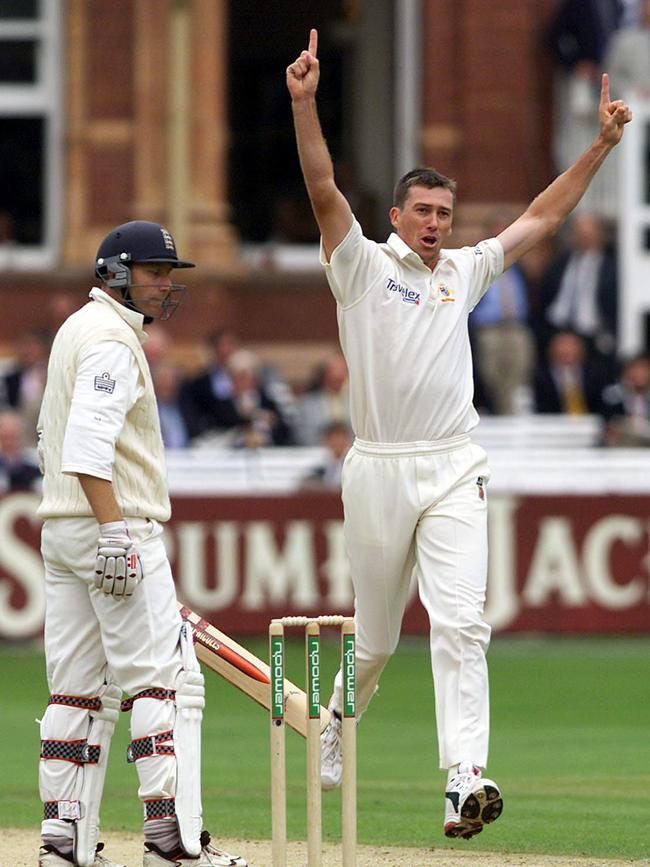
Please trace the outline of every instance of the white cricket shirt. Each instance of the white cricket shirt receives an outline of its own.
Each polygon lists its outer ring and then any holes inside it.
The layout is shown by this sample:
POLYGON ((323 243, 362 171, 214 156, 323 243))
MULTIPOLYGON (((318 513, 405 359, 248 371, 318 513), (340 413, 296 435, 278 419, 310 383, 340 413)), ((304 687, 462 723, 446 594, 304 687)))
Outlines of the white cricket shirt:
POLYGON ((321 245, 321 260, 336 301, 341 346, 349 368, 351 421, 357 438, 376 443, 431 442, 467 433, 479 422, 473 403, 472 362, 467 323, 468 315, 493 281, 503 270, 504 254, 500 242, 494 238, 480 242, 477 246, 443 251, 433 272, 395 233, 382 245, 365 238, 356 219, 346 237, 333 252, 328 264, 321 245))

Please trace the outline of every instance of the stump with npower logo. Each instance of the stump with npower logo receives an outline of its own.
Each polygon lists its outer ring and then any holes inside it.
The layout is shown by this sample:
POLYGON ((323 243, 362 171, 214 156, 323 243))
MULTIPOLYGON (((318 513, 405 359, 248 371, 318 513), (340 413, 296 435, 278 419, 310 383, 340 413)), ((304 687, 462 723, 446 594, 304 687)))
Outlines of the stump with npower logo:
POLYGON ((284 636, 285 628, 305 627, 307 748, 307 833, 308 867, 320 867, 322 860, 322 827, 320 765, 320 630, 322 625, 340 627, 341 639, 341 668, 343 675, 343 711, 341 724, 343 768, 341 806, 342 867, 354 867, 356 863, 356 675, 354 622, 352 618, 340 615, 327 615, 316 617, 286 617, 272 620, 269 627, 269 646, 271 675, 270 730, 271 764, 272 867, 285 867, 287 856, 286 810, 286 781, 284 703, 284 671, 285 667, 284 636))

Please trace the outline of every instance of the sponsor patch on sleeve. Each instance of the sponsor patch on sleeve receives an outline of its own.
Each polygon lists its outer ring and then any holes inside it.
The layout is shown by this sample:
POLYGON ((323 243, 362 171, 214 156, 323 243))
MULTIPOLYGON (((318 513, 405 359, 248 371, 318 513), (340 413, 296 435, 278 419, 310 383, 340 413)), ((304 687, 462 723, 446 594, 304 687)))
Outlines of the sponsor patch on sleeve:
POLYGON ((107 371, 101 374, 102 375, 94 377, 94 389, 101 392, 105 392, 111 394, 114 392, 116 382, 107 371))

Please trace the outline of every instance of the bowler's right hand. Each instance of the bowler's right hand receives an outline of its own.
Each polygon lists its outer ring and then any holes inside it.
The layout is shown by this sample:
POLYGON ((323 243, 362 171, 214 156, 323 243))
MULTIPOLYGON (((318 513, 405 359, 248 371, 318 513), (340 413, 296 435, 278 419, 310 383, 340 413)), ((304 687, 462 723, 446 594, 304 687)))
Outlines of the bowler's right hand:
POLYGON ((318 35, 316 29, 311 29, 308 50, 302 52, 295 62, 288 66, 286 72, 287 85, 293 101, 297 101, 314 97, 317 89, 320 74, 317 53, 318 35))

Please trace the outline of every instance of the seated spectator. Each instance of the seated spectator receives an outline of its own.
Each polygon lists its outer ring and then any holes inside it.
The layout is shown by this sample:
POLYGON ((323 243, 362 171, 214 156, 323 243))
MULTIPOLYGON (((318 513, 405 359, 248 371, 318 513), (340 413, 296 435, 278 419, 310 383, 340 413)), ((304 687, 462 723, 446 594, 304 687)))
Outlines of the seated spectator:
POLYGON ((312 490, 341 490, 341 476, 343 465, 353 439, 351 430, 348 425, 342 422, 330 422, 322 433, 322 443, 326 450, 325 461, 320 465, 303 480, 301 488, 312 490))
POLYGON ((238 350, 229 358, 228 367, 232 379, 233 393, 231 400, 223 403, 223 420, 235 419, 232 434, 232 446, 253 448, 272 445, 289 445, 293 443, 293 436, 291 428, 280 406, 271 395, 259 376, 260 365, 255 355, 247 350, 238 350))
POLYGON ((189 437, 187 426, 181 407, 180 394, 182 380, 179 367, 171 359, 161 359, 151 369, 152 376, 156 397, 163 441, 166 448, 183 448, 188 445, 189 437))
POLYGON ((318 369, 312 382, 303 396, 299 399, 296 409, 295 430, 298 444, 308 446, 321 444, 323 430, 332 422, 342 422, 349 426, 350 422, 349 410, 348 377, 347 365, 342 354, 338 352, 329 357, 318 369))
POLYGON ((0 209, 0 247, 9 247, 16 243, 15 224, 15 220, 12 214, 8 210, 0 209))
POLYGON ((16 351, 16 365, 0 379, 0 405, 16 410, 23 417, 26 442, 30 445, 36 445, 36 425, 46 379, 50 342, 47 335, 36 331, 27 331, 18 340, 16 351))
POLYGON ((601 410, 601 394, 607 382, 602 366, 595 362, 587 359, 584 340, 578 335, 569 331, 560 331, 553 336, 549 344, 546 359, 538 365, 535 378, 535 404, 537 413, 564 413, 570 415, 599 414, 601 410))
MULTIPOLYGON (((530 399, 531 385, 536 353, 534 337, 528 323, 529 309, 529 286, 523 269, 516 263, 501 274, 489 288, 470 316, 469 323, 473 346, 477 382, 483 387, 485 403, 490 410, 499 415, 519 413, 523 395, 530 399)), ((494 215, 486 226, 486 237, 495 237, 512 222, 510 215, 494 215)))
POLYGON ((0 494, 21 490, 40 490, 41 482, 41 475, 38 465, 24 445, 24 425, 21 417, 17 412, 10 410, 0 412, 0 494))
POLYGON ((589 355, 613 363, 616 349, 618 295, 617 280, 617 265, 615 252, 607 243, 605 225, 599 217, 587 213, 575 215, 571 221, 569 247, 552 262, 542 279, 540 289, 540 300, 542 352, 551 334, 558 330, 570 329, 583 337, 589 355))
POLYGON ((639 355, 629 360, 624 364, 621 376, 618 382, 605 388, 602 397, 602 414, 605 421, 604 444, 610 446, 650 446, 650 359, 645 355, 639 355))
POLYGON ((87 297, 82 293, 77 294, 70 292, 56 292, 49 296, 47 306, 48 332, 51 341, 56 334, 61 326, 69 317, 87 301, 87 297))
POLYGON ((159 324, 155 322, 148 325, 146 329, 147 339, 143 345, 143 350, 148 362, 150 368, 153 372, 154 367, 161 362, 169 360, 170 355, 171 339, 168 332, 159 324))
POLYGON ((204 341, 208 354, 207 363, 202 373, 187 382, 181 396, 181 403, 190 438, 194 439, 209 431, 233 427, 235 423, 230 417, 225 424, 223 418, 224 406, 230 406, 234 391, 231 373, 228 366, 229 357, 239 348, 239 338, 228 330, 221 330, 208 335, 204 341))
POLYGON ((221 382, 225 383, 227 378, 229 385, 222 398, 213 392, 206 374, 187 384, 181 390, 179 401, 193 443, 217 443, 239 447, 258 447, 268 445, 289 445, 294 442, 291 426, 282 409, 260 378, 258 361, 254 354, 246 350, 237 350, 230 357, 221 382), (201 390, 197 389, 197 383, 201 384, 201 390))

